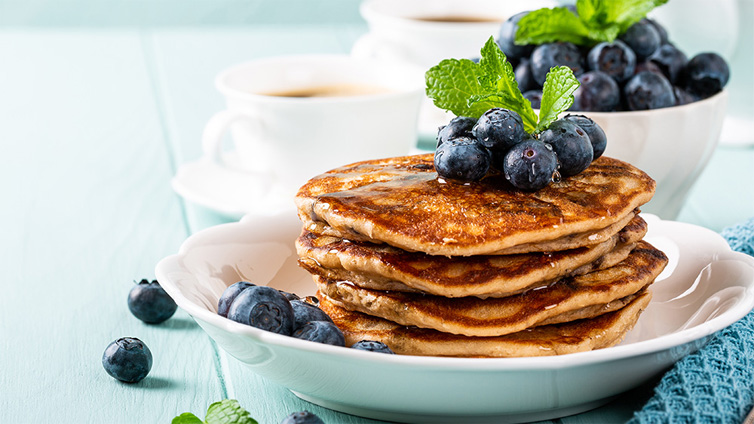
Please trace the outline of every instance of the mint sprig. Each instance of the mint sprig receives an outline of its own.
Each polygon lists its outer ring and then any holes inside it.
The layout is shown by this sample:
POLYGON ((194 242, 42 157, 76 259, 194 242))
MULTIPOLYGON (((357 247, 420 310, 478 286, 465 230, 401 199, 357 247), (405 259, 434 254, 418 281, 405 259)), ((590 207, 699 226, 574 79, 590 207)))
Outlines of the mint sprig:
POLYGON ((426 93, 438 108, 451 111, 458 116, 478 118, 489 109, 496 107, 504 108, 517 112, 521 117, 526 131, 530 133, 540 132, 573 104, 573 93, 580 84, 570 69, 562 66, 550 69, 544 84, 539 118, 534 111, 529 100, 525 99, 518 87, 512 67, 495 41, 491 36, 482 49, 479 64, 467 59, 446 59, 426 72, 426 93))
POLYGON ((252 418, 249 412, 242 408, 237 400, 231 399, 227 399, 213 403, 209 406, 204 422, 192 413, 188 412, 182 414, 174 418, 171 423, 174 424, 258 424, 258 422, 252 418))
POLYGON ((523 45, 530 44, 540 44, 558 41, 565 41, 580 45, 592 45, 602 42, 612 42, 632 25, 642 19, 653 9, 666 3, 669 0, 577 0, 576 5, 578 17, 566 8, 561 7, 549 9, 545 8, 532 11, 525 16, 518 22, 515 43, 523 45))

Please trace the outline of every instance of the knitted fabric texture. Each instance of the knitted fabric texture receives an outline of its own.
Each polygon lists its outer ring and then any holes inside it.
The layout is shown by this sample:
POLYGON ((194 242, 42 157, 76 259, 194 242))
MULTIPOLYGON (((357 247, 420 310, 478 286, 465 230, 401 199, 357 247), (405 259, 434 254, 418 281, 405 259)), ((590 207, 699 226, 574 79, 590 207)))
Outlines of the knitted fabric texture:
MULTIPOLYGON (((715 334, 708 344, 695 353, 685 357, 666 373, 654 390, 654 395, 641 410, 635 413, 629 424, 682 423, 740 424, 754 405, 754 312, 750 312, 744 318, 715 334)), ((726 239, 733 249, 754 256, 754 217, 746 222, 724 229, 721 234, 726 239)))

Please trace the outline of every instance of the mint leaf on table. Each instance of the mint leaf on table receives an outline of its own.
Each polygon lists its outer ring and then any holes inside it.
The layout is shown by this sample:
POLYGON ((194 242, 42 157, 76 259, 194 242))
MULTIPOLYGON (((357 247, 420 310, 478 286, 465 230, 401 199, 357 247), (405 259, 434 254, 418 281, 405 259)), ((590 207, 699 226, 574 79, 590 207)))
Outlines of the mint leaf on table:
POLYGON ((536 126, 536 116, 529 101, 524 98, 518 87, 512 67, 491 36, 482 49, 479 64, 467 59, 446 59, 426 72, 426 95, 433 100, 435 105, 441 109, 448 110, 459 116, 478 118, 490 108, 501 107, 516 111, 522 118, 526 130, 532 132, 536 126))
POLYGON ((227 399, 213 403, 209 406, 204 422, 194 414, 187 412, 175 417, 170 424, 258 424, 258 422, 251 417, 249 412, 242 408, 237 400, 231 399, 227 399))
POLYGON ((207 424, 258 424, 257 421, 252 418, 249 412, 242 408, 237 400, 227 399, 222 401, 214 403, 209 406, 205 420, 207 424))
POLYGON ((515 44, 540 44, 558 41, 571 42, 578 45, 592 45, 602 42, 612 42, 632 25, 642 19, 653 9, 666 3, 669 0, 577 0, 576 5, 578 16, 566 8, 562 7, 550 9, 543 8, 531 12, 518 21, 515 44))
POLYGON ((192 413, 186 412, 174 418, 171 422, 171 424, 206 424, 202 420, 192 413))
POLYGON ((573 104, 574 100, 573 93, 580 86, 579 82, 574 75, 572 70, 565 66, 550 68, 544 83, 539 115, 539 121, 536 128, 537 133, 547 128, 553 121, 557 120, 558 116, 561 112, 565 111, 573 104))

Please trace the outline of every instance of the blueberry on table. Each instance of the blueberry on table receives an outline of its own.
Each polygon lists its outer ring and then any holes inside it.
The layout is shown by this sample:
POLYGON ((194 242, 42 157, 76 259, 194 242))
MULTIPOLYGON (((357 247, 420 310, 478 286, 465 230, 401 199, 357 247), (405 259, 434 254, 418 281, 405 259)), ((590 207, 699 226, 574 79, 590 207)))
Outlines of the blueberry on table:
POLYGON ((434 165, 438 175, 449 180, 464 182, 468 182, 477 181, 484 177, 490 168, 491 158, 490 153, 487 149, 480 145, 476 139, 463 136, 451 139, 437 147, 434 158, 434 165))
POLYGON ((223 292, 221 296, 218 301, 218 314, 224 317, 227 317, 230 306, 237 296, 244 290, 250 287, 254 286, 254 284, 244 281, 239 281, 227 287, 223 292))
POLYGON ((586 132, 570 120, 561 119, 553 122, 548 128, 540 134, 540 141, 550 145, 557 156, 560 166, 558 170, 563 177, 575 175, 581 172, 589 166, 593 159, 593 150, 591 142, 586 132))
POLYGON ((264 330, 290 336, 293 330, 294 314, 290 303, 278 290, 265 286, 252 286, 242 291, 231 304, 228 313, 228 319, 264 330))
POLYGON ((104 368, 109 375, 118 380, 127 383, 135 383, 145 378, 151 370, 153 360, 151 352, 147 346, 138 338, 128 337, 124 337, 116 340, 110 343, 105 350, 102 357, 102 363, 104 368))
POLYGON ((351 348, 355 349, 388 354, 395 354, 385 343, 378 341, 364 340, 360 340, 352 345, 351 348))
POLYGON ((646 20, 641 20, 628 28, 619 38, 634 51, 638 60, 642 60, 648 57, 656 51, 661 45, 661 37, 655 26, 646 20))
POLYGON ((727 63, 722 57, 715 53, 700 53, 688 61, 682 72, 681 78, 682 84, 688 92, 703 99, 711 96, 721 91, 727 83, 729 79, 729 68, 727 63))
POLYGON ((612 43, 602 42, 594 46, 587 55, 587 65, 590 70, 597 70, 605 73, 613 78, 618 82, 622 82, 632 76, 637 63, 636 53, 620 40, 616 40, 612 43))
POLYGON ((127 301, 129 309, 134 316, 146 323, 153 324, 160 323, 170 318, 177 311, 177 305, 156 280, 151 282, 145 279, 143 279, 130 290, 127 301))
POLYGON ((311 412, 307 411, 302 411, 293 413, 287 416, 282 420, 280 424, 325 424, 318 416, 311 412))
POLYGON ((603 129, 595 122, 590 118, 583 115, 575 115, 569 114, 562 118, 575 124, 583 130, 584 130, 589 138, 593 151, 593 160, 599 158, 605 151, 607 142, 607 138, 603 129))
POLYGON ((577 77, 585 71, 584 66, 584 58, 579 48, 574 44, 567 42, 556 42, 552 43, 548 43, 537 46, 533 51, 530 58, 530 65, 533 77, 537 84, 543 86, 550 68, 558 66, 566 66, 570 68, 577 77))
POLYGON ((454 118, 446 125, 439 128, 437 138, 437 145, 438 147, 449 139, 465 136, 471 136, 471 131, 477 120, 469 117, 459 116, 454 118))
POLYGON ((300 300, 293 300, 290 302, 293 309, 294 315, 294 322, 293 327, 294 331, 308 322, 315 321, 328 321, 332 322, 332 320, 326 313, 316 306, 300 300))
POLYGON ((645 110, 662 108, 674 106, 676 101, 673 91, 673 87, 667 79, 663 75, 653 72, 646 71, 635 75, 628 81, 624 87, 624 96, 629 110, 645 110))
POLYGON ((341 330, 333 323, 329 321, 310 321, 297 329, 292 335, 297 338, 314 342, 339 346, 345 346, 345 339, 341 330))
POLYGON ((535 139, 528 139, 512 147, 506 155, 504 159, 503 173, 506 179, 515 187, 524 190, 537 190, 545 187, 551 182, 558 165, 557 158, 551 148, 540 141, 535 139))
POLYGON ((518 23, 520 19, 527 15, 530 11, 525 11, 516 14, 507 19, 501 26, 498 35, 497 44, 509 60, 517 60, 530 55, 534 46, 532 45, 519 45, 515 44, 515 35, 518 29, 518 23))
POLYGON ((611 77, 605 73, 600 71, 590 71, 583 74, 578 78, 580 85, 574 93, 574 110, 589 111, 598 111, 607 112, 615 110, 620 102, 620 89, 616 81, 611 77))

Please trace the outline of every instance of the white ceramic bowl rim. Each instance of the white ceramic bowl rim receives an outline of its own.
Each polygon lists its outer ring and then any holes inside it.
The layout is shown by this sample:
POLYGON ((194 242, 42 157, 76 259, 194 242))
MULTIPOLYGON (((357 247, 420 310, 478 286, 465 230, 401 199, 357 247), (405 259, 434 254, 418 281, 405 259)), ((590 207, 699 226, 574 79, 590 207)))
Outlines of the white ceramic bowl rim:
POLYGON ((578 111, 565 111, 563 117, 566 114, 590 116, 613 117, 617 119, 624 117, 640 118, 644 116, 650 115, 654 116, 666 114, 678 114, 685 113, 692 109, 717 101, 719 97, 728 96, 728 90, 726 88, 710 97, 683 105, 648 110, 626 111, 604 112, 578 111))

